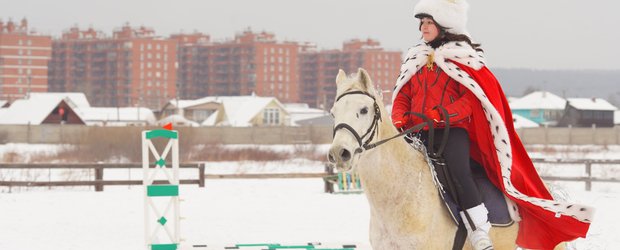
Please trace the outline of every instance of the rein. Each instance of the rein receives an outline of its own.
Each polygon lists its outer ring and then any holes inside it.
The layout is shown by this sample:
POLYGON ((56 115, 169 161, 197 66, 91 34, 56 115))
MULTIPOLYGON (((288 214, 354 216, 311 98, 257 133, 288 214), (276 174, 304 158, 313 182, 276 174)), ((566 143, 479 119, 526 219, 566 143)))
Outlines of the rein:
MULTIPOLYGON (((411 133, 415 131, 418 131, 428 125, 429 129, 429 146, 432 145, 434 134, 434 130, 433 121, 423 114, 414 112, 408 112, 405 114, 411 114, 422 118, 424 122, 416 125, 393 136, 373 143, 370 143, 374 137, 374 134, 378 133, 378 122, 381 121, 381 115, 379 107, 374 96, 370 95, 367 91, 355 91, 345 92, 336 98, 336 103, 343 97, 348 95, 359 94, 367 96, 373 100, 374 116, 371 125, 361 137, 349 124, 341 123, 336 125, 333 131, 333 137, 338 130, 343 129, 347 130, 354 136, 358 143, 359 147, 355 149, 354 153, 356 154, 361 153, 366 150, 372 149, 381 145, 391 140, 411 133), (366 141, 362 142, 363 139, 370 134, 370 136, 366 141)), ((430 148, 429 156, 436 159, 440 157, 443 152, 445 145, 446 145, 450 126, 449 119, 446 119, 446 125, 444 129, 444 134, 442 142, 436 153, 432 146, 430 148)), ((444 117, 448 117, 448 112, 443 106, 437 106, 443 113, 444 117)))
POLYGON ((394 136, 372 143, 370 143, 374 137, 374 133, 378 133, 378 122, 381 121, 381 115, 379 107, 376 101, 375 97, 364 91, 351 91, 342 94, 336 98, 336 103, 343 97, 347 95, 357 94, 361 94, 369 97, 373 100, 374 116, 371 125, 367 130, 365 134, 361 136, 349 125, 345 123, 341 123, 336 125, 333 131, 334 136, 337 131, 341 129, 345 129, 349 131, 355 137, 357 141, 359 146, 354 152, 356 154, 360 153, 366 150, 372 149, 398 137, 403 136, 417 130, 421 129, 428 124, 432 124, 432 121, 426 117, 427 122, 416 125, 394 136), (362 142, 365 137, 369 135, 370 133, 370 137, 366 141, 362 142))

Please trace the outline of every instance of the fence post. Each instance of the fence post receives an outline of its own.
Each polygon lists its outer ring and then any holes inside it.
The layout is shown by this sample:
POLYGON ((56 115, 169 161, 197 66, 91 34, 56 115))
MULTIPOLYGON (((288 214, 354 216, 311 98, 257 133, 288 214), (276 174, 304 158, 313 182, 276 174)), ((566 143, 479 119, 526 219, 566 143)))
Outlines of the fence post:
POLYGON ((586 182, 586 191, 591 191, 592 183, 592 172, 591 167, 592 163, 591 161, 587 161, 585 162, 586 166, 587 179, 586 182))
MULTIPOLYGON (((104 170, 103 167, 99 166, 95 168, 95 181, 103 181, 103 174, 104 170)), ((102 191, 103 191, 104 187, 103 188, 103 183, 98 183, 96 184, 95 185, 95 191, 99 192, 102 191)))
POLYGON ((544 124, 544 142, 545 148, 549 143, 549 139, 548 132, 549 134, 548 128, 548 124, 544 124))
POLYGON ((572 126, 570 123, 568 126, 568 144, 571 145, 572 143, 572 126))
MULTIPOLYGON (((332 193, 334 192, 333 185, 334 184, 330 183, 328 179, 324 178, 324 189, 325 193, 332 193)), ((330 176, 334 174, 333 168, 327 163, 325 165, 325 172, 330 176)))
POLYGON ((205 183, 205 174, 204 172, 206 163, 202 164, 200 163, 198 164, 199 180, 199 187, 204 187, 205 183))

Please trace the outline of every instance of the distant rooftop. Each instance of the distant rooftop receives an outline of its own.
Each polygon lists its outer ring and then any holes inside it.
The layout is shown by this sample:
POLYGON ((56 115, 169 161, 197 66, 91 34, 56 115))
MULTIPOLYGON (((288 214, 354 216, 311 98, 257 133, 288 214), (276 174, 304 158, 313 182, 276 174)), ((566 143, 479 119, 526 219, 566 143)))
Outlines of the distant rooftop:
POLYGON ((516 110, 530 110, 534 109, 555 110, 561 110, 565 109, 566 103, 565 99, 554 94, 546 91, 537 91, 529 94, 521 98, 516 99, 509 103, 511 109, 516 110))
POLYGON ((613 111, 618 110, 617 107, 616 107, 604 99, 600 98, 568 98, 569 105, 570 105, 575 108, 581 110, 586 110, 613 111))

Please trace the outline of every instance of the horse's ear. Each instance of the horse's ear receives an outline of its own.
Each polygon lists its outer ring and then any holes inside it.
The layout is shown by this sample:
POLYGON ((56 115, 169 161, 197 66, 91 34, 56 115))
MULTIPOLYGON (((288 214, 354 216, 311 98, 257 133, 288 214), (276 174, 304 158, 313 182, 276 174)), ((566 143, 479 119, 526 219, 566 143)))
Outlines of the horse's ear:
POLYGON ((338 74, 337 75, 336 80, 336 84, 339 84, 343 82, 346 78, 347 77, 345 72, 341 69, 340 69, 338 74))
POLYGON ((359 82, 361 83, 364 89, 368 91, 372 91, 373 90, 372 86, 372 82, 369 75, 368 75, 367 71, 362 68, 359 68, 357 77, 359 82))

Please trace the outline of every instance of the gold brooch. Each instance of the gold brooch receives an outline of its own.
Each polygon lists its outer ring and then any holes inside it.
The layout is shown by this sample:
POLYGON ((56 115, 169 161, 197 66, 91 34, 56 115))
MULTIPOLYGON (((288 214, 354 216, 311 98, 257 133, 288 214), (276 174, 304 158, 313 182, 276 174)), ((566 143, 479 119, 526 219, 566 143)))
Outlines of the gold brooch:
POLYGON ((429 54, 428 60, 426 66, 429 71, 432 71, 433 70, 434 58, 434 52, 433 52, 429 54))

